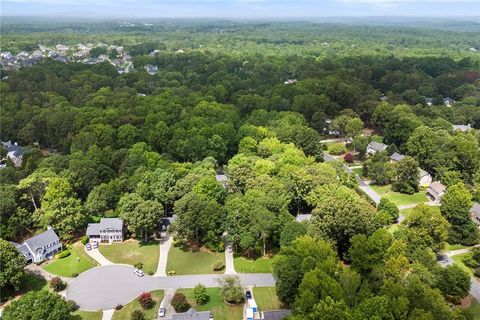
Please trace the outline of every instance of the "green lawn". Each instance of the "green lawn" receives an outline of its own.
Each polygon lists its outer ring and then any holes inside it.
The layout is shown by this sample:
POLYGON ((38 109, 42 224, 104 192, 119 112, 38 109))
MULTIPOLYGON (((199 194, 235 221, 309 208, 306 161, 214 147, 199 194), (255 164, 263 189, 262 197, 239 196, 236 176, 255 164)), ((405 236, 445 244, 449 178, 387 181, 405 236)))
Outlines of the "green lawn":
POLYGON ((73 316, 73 320, 102 320, 103 312, 101 311, 96 311, 92 312, 86 311, 77 310, 72 314, 73 316))
POLYGON ((43 268, 47 271, 51 273, 56 275, 68 277, 72 277, 76 274, 80 274, 80 273, 97 266, 98 264, 97 262, 85 253, 83 246, 80 242, 74 244, 67 247, 71 254, 67 257, 62 259, 55 259, 52 261, 47 263, 43 268))
POLYGON ((450 251, 461 250, 459 249, 474 248, 471 246, 467 246, 459 244, 447 244, 446 246, 446 250, 450 251))
POLYGON ((283 305, 279 300, 277 296, 275 287, 253 287, 253 296, 255 300, 260 311, 274 310, 281 309, 283 305))
POLYGON ((352 169, 353 172, 361 177, 363 176, 363 168, 356 168, 352 169))
POLYGON ((273 258, 266 258, 248 259, 244 257, 240 256, 236 256, 234 259, 235 270, 240 273, 272 273, 272 264, 273 258))
POLYGON ((193 289, 181 289, 176 292, 181 292, 185 294, 193 308, 194 308, 198 311, 211 311, 215 320, 238 320, 243 319, 243 304, 237 305, 228 305, 224 302, 219 288, 207 288, 207 293, 210 299, 206 304, 202 305, 197 305, 193 296, 193 289))
POLYGON ((139 263, 143 263, 143 271, 148 274, 152 274, 156 272, 159 259, 159 246, 158 242, 152 242, 145 244, 136 240, 130 239, 121 243, 116 243, 109 245, 100 245, 99 248, 100 252, 109 260, 115 263, 121 263, 131 265, 139 263))
POLYGON ((131 313, 135 310, 138 309, 143 311, 145 315, 145 320, 152 320, 157 319, 157 313, 161 302, 164 296, 164 292, 161 290, 158 290, 150 292, 155 303, 150 309, 144 310, 141 307, 137 299, 136 298, 126 305, 124 305, 122 309, 115 311, 112 320, 130 320, 131 313))
POLYGON ((480 303, 478 302, 473 298, 471 298, 471 305, 467 308, 465 309, 474 317, 471 319, 476 320, 480 320, 480 303))
POLYGON ((224 262, 225 258, 224 253, 216 253, 205 250, 203 248, 198 251, 193 251, 190 249, 186 249, 179 246, 173 245, 169 252, 167 264, 167 272, 171 271, 175 271, 176 275, 195 274, 205 274, 222 273, 225 271, 218 272, 214 272, 211 265, 216 261, 220 260, 224 262))
POLYGON ((452 256, 452 258, 459 267, 470 274, 471 275, 473 275, 473 271, 467 266, 463 263, 463 259, 471 255, 471 253, 464 253, 466 254, 461 254, 452 256))
POLYGON ((428 201, 424 190, 420 190, 420 191, 416 193, 411 195, 391 191, 391 185, 382 186, 374 185, 373 184, 369 186, 375 191, 382 197, 384 197, 390 200, 398 206, 405 205, 422 203, 428 201))

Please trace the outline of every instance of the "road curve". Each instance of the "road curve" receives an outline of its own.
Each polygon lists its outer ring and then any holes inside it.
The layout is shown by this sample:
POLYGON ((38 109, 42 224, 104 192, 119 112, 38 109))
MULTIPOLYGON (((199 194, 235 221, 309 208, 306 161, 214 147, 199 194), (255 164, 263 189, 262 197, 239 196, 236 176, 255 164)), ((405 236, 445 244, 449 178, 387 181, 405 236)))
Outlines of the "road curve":
MULTIPOLYGON (((74 300, 82 310, 91 311, 111 309, 120 304, 125 305, 143 292, 162 289, 193 288, 196 284, 201 283, 208 287, 219 287, 218 279, 225 276, 224 274, 190 275, 164 277, 156 277, 146 275, 140 278, 133 273, 134 268, 126 265, 110 265, 95 268, 87 271, 81 274, 70 283, 66 293, 66 298, 70 300, 74 300)), ((239 274, 239 276, 242 286, 275 286, 275 280, 271 274, 239 274)))

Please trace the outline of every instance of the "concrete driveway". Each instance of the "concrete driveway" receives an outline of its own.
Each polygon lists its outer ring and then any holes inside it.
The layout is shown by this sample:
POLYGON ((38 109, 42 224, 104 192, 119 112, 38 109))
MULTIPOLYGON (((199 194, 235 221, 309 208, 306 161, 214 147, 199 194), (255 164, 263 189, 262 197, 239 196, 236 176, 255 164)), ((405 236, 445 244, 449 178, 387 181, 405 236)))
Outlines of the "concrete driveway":
MULTIPOLYGON (((79 305, 80 309, 93 311, 103 309, 111 309, 120 304, 125 305, 143 292, 162 289, 193 288, 196 284, 201 283, 208 287, 219 287, 218 279, 226 275, 192 275, 165 277, 154 277, 146 275, 143 277, 138 277, 133 272, 135 268, 125 265, 109 265, 95 268, 87 271, 81 274, 71 282, 67 290, 66 295, 67 299, 74 300, 79 305)), ((275 286, 275 280, 271 274, 243 274, 239 275, 242 286, 275 286)))

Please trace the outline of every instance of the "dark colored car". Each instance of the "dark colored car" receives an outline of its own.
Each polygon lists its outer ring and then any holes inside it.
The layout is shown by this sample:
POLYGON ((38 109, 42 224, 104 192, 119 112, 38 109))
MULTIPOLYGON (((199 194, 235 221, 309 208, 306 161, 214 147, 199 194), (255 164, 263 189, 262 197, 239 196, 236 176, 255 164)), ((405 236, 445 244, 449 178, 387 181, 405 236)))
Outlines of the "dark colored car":
POLYGON ((247 300, 252 299, 252 295, 250 291, 247 290, 245 293, 245 296, 247 300))

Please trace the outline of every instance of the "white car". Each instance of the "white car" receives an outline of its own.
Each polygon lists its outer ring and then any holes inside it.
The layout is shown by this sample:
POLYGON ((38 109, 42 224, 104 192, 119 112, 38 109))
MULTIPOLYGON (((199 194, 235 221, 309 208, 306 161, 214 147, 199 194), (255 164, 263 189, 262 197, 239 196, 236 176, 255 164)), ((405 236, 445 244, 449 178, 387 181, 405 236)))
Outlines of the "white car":
POLYGON ((99 248, 98 247, 98 242, 93 242, 92 244, 92 248, 95 249, 99 248))
POLYGON ((158 313, 158 318, 162 318, 165 317, 166 313, 166 309, 162 307, 160 307, 158 313))
POLYGON ((145 274, 142 270, 138 269, 134 269, 134 274, 135 274, 139 277, 143 277, 145 274))

